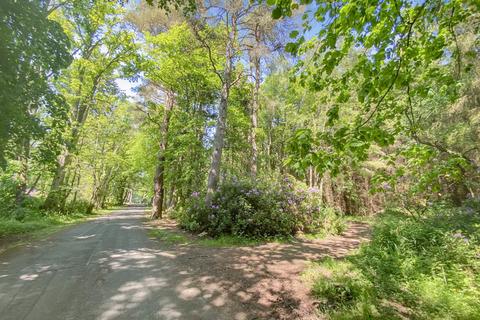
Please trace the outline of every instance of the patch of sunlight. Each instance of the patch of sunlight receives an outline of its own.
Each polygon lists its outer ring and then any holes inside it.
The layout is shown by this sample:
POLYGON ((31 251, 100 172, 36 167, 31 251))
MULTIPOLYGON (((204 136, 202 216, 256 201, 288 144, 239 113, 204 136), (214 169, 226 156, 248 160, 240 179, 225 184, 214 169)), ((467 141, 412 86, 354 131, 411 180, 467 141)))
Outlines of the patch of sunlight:
POLYGON ((76 239, 81 240, 82 240, 94 237, 96 236, 96 234, 92 234, 92 235, 79 236, 75 237, 76 239))
POLYGON ((108 302, 103 305, 104 310, 99 319, 106 320, 114 319, 125 313, 125 309, 133 309, 138 307, 142 303, 148 300, 152 293, 153 292, 163 287, 167 287, 167 282, 164 278, 156 277, 148 277, 137 281, 131 281, 127 282, 118 288, 118 293, 110 297, 108 302))
POLYGON ((38 276, 38 274, 25 274, 18 277, 22 280, 29 281, 35 280, 38 276))

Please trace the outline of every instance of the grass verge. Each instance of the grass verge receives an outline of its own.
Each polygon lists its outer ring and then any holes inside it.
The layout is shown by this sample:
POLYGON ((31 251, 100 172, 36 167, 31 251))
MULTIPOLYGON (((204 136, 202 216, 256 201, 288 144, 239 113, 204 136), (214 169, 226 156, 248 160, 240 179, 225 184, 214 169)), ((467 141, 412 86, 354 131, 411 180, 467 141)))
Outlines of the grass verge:
POLYGON ((204 238, 197 241, 198 244, 203 246, 216 248, 225 247, 235 247, 252 246, 256 246, 268 243, 276 242, 277 243, 287 243, 294 240, 292 239, 294 238, 278 237, 264 238, 260 239, 252 238, 230 235, 224 235, 214 238, 204 238))
POLYGON ((163 241, 169 244, 186 244, 191 242, 191 240, 186 236, 182 234, 163 229, 156 229, 148 231, 148 235, 153 238, 163 241))
POLYGON ((176 244, 193 244, 202 246, 215 248, 230 247, 255 246, 275 241, 279 242, 282 241, 287 241, 287 239, 279 238, 273 239, 255 239, 244 237, 225 235, 214 238, 206 237, 200 237, 188 236, 177 231, 162 229, 153 229, 148 232, 149 236, 171 245, 176 244))
POLYGON ((373 224, 373 232, 371 241, 365 244, 355 253, 345 259, 337 260, 329 258, 311 264, 302 276, 310 286, 313 295, 318 301, 319 311, 330 319, 480 319, 480 216, 468 210, 446 207, 433 209, 422 217, 408 217, 398 214, 387 214, 377 219, 373 224))
POLYGON ((271 243, 289 243, 305 239, 311 240, 322 239, 333 234, 338 234, 345 230, 346 224, 345 224, 334 233, 330 232, 321 232, 313 234, 303 234, 300 238, 281 236, 276 237, 256 238, 233 235, 223 235, 216 237, 197 237, 192 234, 189 236, 178 231, 159 228, 150 230, 148 233, 150 237, 163 241, 169 244, 193 244, 202 246, 215 248, 234 247, 239 247, 256 246, 271 243))
POLYGON ((93 217, 100 215, 107 214, 117 209, 118 208, 112 208, 110 209, 103 209, 95 211, 91 214, 74 213, 69 215, 54 213, 43 213, 39 211, 34 211, 30 212, 20 221, 13 218, 0 217, 0 253, 1 253, 8 249, 22 244, 26 242, 44 237, 69 225, 81 222, 93 217))

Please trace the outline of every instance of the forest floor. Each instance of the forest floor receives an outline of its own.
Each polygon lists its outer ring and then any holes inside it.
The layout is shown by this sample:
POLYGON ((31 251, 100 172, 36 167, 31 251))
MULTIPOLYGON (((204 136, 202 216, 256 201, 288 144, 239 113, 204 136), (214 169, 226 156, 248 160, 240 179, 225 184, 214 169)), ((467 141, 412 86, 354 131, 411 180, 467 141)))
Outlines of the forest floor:
POLYGON ((127 208, 66 229, 31 244, 10 249, 0 255, 0 313, 3 319, 33 319, 37 320, 72 319, 173 319, 206 319, 210 320, 243 319, 315 319, 315 304, 300 276, 309 261, 328 256, 342 258, 369 236, 369 227, 362 223, 351 223, 343 235, 324 239, 283 243, 273 243, 251 246, 218 248, 194 242, 182 243, 160 240, 150 234, 152 228, 172 233, 182 234, 170 220, 153 224, 146 219, 143 208, 127 208))
POLYGON ((225 245, 194 236, 179 229, 174 220, 159 220, 146 223, 147 228, 154 229, 166 253, 175 257, 182 267, 182 271, 195 276, 197 286, 203 289, 208 296, 221 292, 217 300, 219 304, 229 300, 242 307, 243 311, 236 319, 297 319, 308 320, 322 318, 316 312, 316 302, 309 293, 309 289, 302 279, 301 274, 310 262, 326 257, 339 258, 347 255, 370 237, 370 226, 363 222, 349 222, 346 230, 340 235, 327 237, 323 239, 297 239, 287 242, 272 242, 258 245, 240 246, 236 243, 232 246, 225 245))

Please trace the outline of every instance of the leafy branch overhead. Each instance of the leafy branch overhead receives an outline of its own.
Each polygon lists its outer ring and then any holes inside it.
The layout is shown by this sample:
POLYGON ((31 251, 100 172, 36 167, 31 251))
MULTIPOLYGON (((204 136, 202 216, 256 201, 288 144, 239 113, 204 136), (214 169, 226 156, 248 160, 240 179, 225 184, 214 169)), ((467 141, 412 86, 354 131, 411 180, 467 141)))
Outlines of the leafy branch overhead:
MULTIPOLYGON (((479 7, 474 2, 448 1, 426 1, 418 2, 404 1, 385 1, 379 2, 363 1, 319 2, 308 5, 309 11, 303 15, 303 34, 314 33, 318 36, 308 41, 295 30, 290 35, 297 40, 289 44, 286 49, 300 58, 296 67, 297 78, 301 84, 314 90, 328 90, 335 93, 331 110, 327 113, 329 125, 333 126, 343 109, 350 104, 358 104, 358 114, 350 124, 336 127, 335 132, 324 138, 338 141, 330 155, 337 157, 343 152, 349 152, 361 159, 365 156, 364 148, 356 149, 358 143, 386 145, 392 143, 403 127, 410 126, 411 134, 416 119, 410 118, 410 123, 405 124, 405 116, 411 114, 407 96, 425 100, 437 88, 450 88, 445 93, 447 100, 454 101, 460 99, 464 92, 457 82, 461 74, 472 68, 473 60, 469 59, 475 47, 462 49, 458 40, 468 32, 478 33, 478 20, 473 14, 479 7), (470 24, 474 30, 464 29, 470 24), (344 138, 352 142, 345 145, 344 138)), ((305 5, 311 2, 272 1, 276 6, 272 14, 274 18, 290 16, 299 5, 305 5)))

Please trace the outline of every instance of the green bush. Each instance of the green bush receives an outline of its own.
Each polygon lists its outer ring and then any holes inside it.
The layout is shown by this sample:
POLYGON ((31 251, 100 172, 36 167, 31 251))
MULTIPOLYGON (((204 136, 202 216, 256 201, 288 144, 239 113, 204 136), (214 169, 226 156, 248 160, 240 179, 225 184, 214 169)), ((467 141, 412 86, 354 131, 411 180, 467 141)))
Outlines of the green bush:
POLYGON ((19 221, 15 219, 9 218, 10 219, 4 218, 0 218, 0 237, 19 234, 27 233, 35 231, 46 228, 52 225, 50 221, 45 219, 33 219, 30 217, 23 220, 24 221, 19 221))
POLYGON ((89 215, 93 213, 94 206, 90 201, 81 199, 82 200, 71 201, 66 204, 64 209, 62 211, 63 213, 68 214, 85 214, 89 215))
POLYGON ((338 216, 334 211, 321 207, 320 198, 317 190, 294 185, 289 178, 285 178, 281 183, 272 183, 245 181, 227 181, 222 184, 214 195, 211 206, 207 208, 204 203, 204 198, 198 193, 193 193, 190 201, 185 209, 176 214, 181 226, 192 231, 207 231, 211 236, 228 235, 245 236, 258 238, 265 237, 294 235, 297 231, 310 232, 316 232, 326 229, 330 231, 337 229, 339 224, 332 220, 338 220, 338 216))
POLYGON ((0 168, 0 210, 0 215, 7 216, 14 210, 16 205, 15 201, 16 193, 18 189, 18 182, 10 176, 12 175, 2 172, 0 168))
POLYGON ((327 299, 324 310, 333 318, 344 319, 401 318, 401 314, 411 319, 480 319, 480 217, 478 212, 473 212, 469 209, 436 207, 422 217, 414 218, 392 213, 384 216, 375 224, 371 242, 363 246, 358 253, 341 261, 323 261, 320 266, 330 271, 330 276, 325 276, 325 272, 318 272, 318 278, 314 281, 313 293, 320 301, 327 299))
POLYGON ((22 207, 16 207, 6 216, 0 217, 0 237, 34 232, 40 230, 61 225, 65 225, 71 223, 82 220, 87 215, 92 214, 93 206, 87 201, 82 200, 68 203, 65 208, 65 211, 60 212, 44 211, 40 209, 43 203, 42 199, 34 198, 25 198, 25 201, 22 203, 22 207))
POLYGON ((369 299, 372 294, 372 285, 349 261, 337 261, 331 258, 327 258, 318 265, 314 265, 310 272, 320 272, 329 280, 325 281, 315 281, 312 287, 312 292, 314 296, 318 298, 318 308, 323 312, 335 311, 344 308, 353 308, 369 299))
POLYGON ((23 199, 22 203, 22 207, 23 207, 35 210, 37 211, 40 210, 44 202, 44 200, 43 198, 28 196, 27 196, 23 199))

